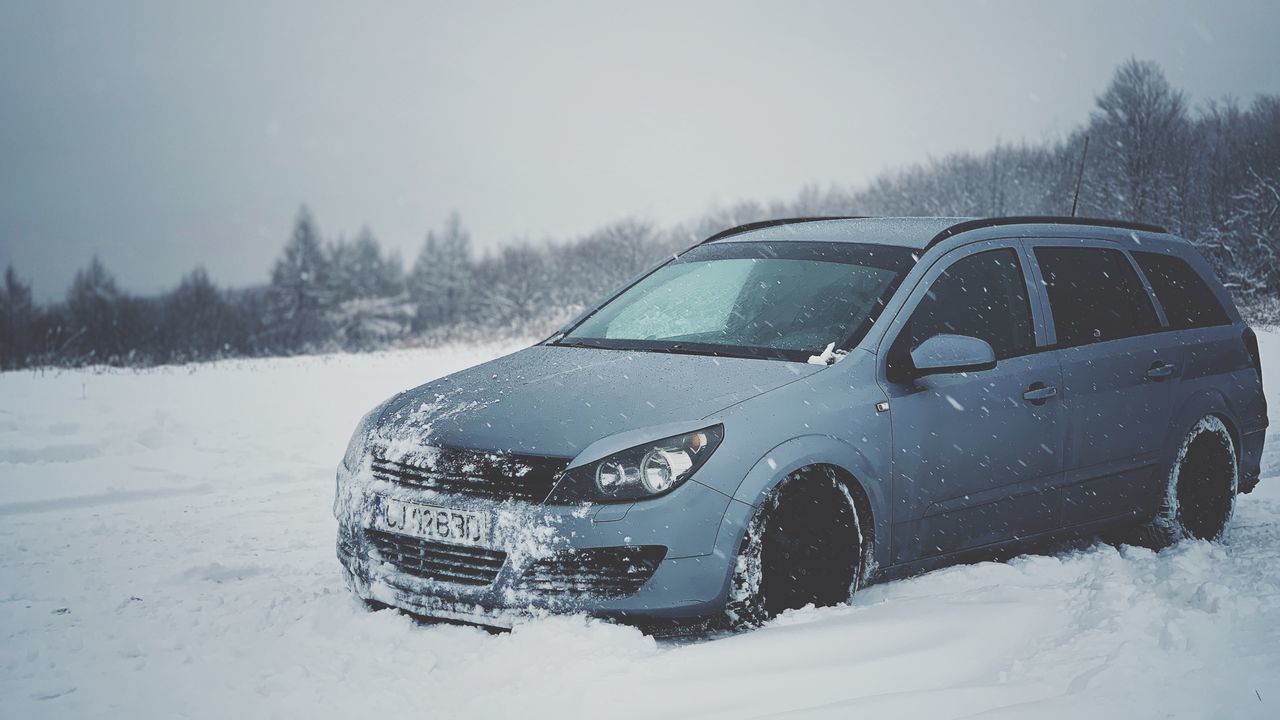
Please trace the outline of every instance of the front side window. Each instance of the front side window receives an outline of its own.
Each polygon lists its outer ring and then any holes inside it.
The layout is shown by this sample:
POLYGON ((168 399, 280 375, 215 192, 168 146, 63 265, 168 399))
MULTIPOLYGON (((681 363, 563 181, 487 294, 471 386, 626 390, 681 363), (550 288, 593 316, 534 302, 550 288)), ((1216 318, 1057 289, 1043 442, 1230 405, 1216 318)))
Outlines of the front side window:
POLYGON ((1229 324, 1230 318, 1213 292, 1201 276, 1185 261, 1180 258, 1153 252, 1134 252, 1133 256, 1151 284, 1158 300, 1162 306, 1172 329, 1187 329, 1229 324))
POLYGON ((912 314, 891 349, 889 363, 892 376, 905 368, 910 352, 932 336, 939 334, 953 334, 979 338, 991 344, 998 360, 1029 352, 1034 346, 1034 331, 1026 284, 1016 250, 1005 248, 973 254, 953 263, 935 280, 912 314))
POLYGON ((1118 250, 1087 247, 1038 247, 1034 252, 1044 280, 1059 346, 1073 346, 1135 336, 1159 330, 1159 322, 1147 292, 1127 258, 1118 250))
POLYGON ((916 260, 908 248, 848 243, 782 241, 714 243, 693 248, 636 283, 569 331, 557 344, 607 348, 782 359, 802 361, 834 342, 837 348, 854 346, 872 325, 889 296, 916 260))

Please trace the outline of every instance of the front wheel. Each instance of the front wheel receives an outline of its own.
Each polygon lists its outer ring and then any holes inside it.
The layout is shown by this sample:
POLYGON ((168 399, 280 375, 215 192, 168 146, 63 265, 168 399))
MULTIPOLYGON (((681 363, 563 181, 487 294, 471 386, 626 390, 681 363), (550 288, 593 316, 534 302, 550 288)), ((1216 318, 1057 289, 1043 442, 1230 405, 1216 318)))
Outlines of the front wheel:
POLYGON ((1157 516, 1143 527, 1139 543, 1158 549, 1165 547, 1184 539, 1217 540, 1222 537, 1233 515, 1239 477, 1233 438, 1221 418, 1210 415, 1201 419, 1184 439, 1172 464, 1161 507, 1157 516))
POLYGON ((848 487, 830 471, 818 471, 789 476, 764 502, 748 526, 736 563, 726 615, 731 626, 740 628, 756 626, 784 611, 809 605, 826 606, 847 602, 860 581, 864 566, 864 537, 856 504, 848 487))

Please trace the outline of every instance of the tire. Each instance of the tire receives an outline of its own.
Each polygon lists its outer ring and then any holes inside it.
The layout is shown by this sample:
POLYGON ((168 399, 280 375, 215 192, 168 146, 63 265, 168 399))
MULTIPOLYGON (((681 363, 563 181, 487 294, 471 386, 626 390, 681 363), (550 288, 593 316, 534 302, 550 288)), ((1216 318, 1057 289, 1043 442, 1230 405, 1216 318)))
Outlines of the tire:
POLYGON ((755 627, 788 609, 797 609, 811 604, 819 607, 840 604, 848 600, 861 582, 865 565, 863 533, 856 504, 848 488, 829 470, 790 476, 767 498, 749 524, 737 558, 725 614, 730 627, 740 629, 755 627))
POLYGON ((1201 419, 1184 438, 1172 463, 1160 510, 1156 517, 1141 528, 1138 535, 1138 543, 1154 549, 1161 549, 1186 539, 1217 541, 1223 536, 1233 515, 1239 480, 1237 458, 1232 436, 1220 418, 1210 415, 1201 419))

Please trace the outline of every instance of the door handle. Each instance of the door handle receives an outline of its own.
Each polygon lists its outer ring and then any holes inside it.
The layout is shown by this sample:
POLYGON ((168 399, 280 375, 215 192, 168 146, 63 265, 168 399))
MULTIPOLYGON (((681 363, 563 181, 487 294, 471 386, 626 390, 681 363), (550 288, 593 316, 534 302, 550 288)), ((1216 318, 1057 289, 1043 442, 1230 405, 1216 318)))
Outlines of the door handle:
POLYGON ((1057 387, 1037 381, 1031 384, 1023 394, 1024 399, 1036 405, 1041 405, 1057 395, 1057 387))
POLYGON ((1175 373, 1177 367, 1173 364, 1167 364, 1157 360, 1146 372, 1146 377, 1152 380, 1161 381, 1170 377, 1175 373))

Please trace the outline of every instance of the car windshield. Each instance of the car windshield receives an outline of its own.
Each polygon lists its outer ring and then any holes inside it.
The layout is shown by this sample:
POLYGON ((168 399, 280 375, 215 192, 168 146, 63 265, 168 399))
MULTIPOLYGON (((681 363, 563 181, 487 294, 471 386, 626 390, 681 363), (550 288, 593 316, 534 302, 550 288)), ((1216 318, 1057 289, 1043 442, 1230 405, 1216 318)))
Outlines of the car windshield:
POLYGON ((780 242, 724 242, 695 247, 657 269, 605 304, 555 342, 562 345, 805 361, 833 343, 839 350, 853 347, 865 334, 916 258, 908 248, 854 243, 784 241, 780 242))

